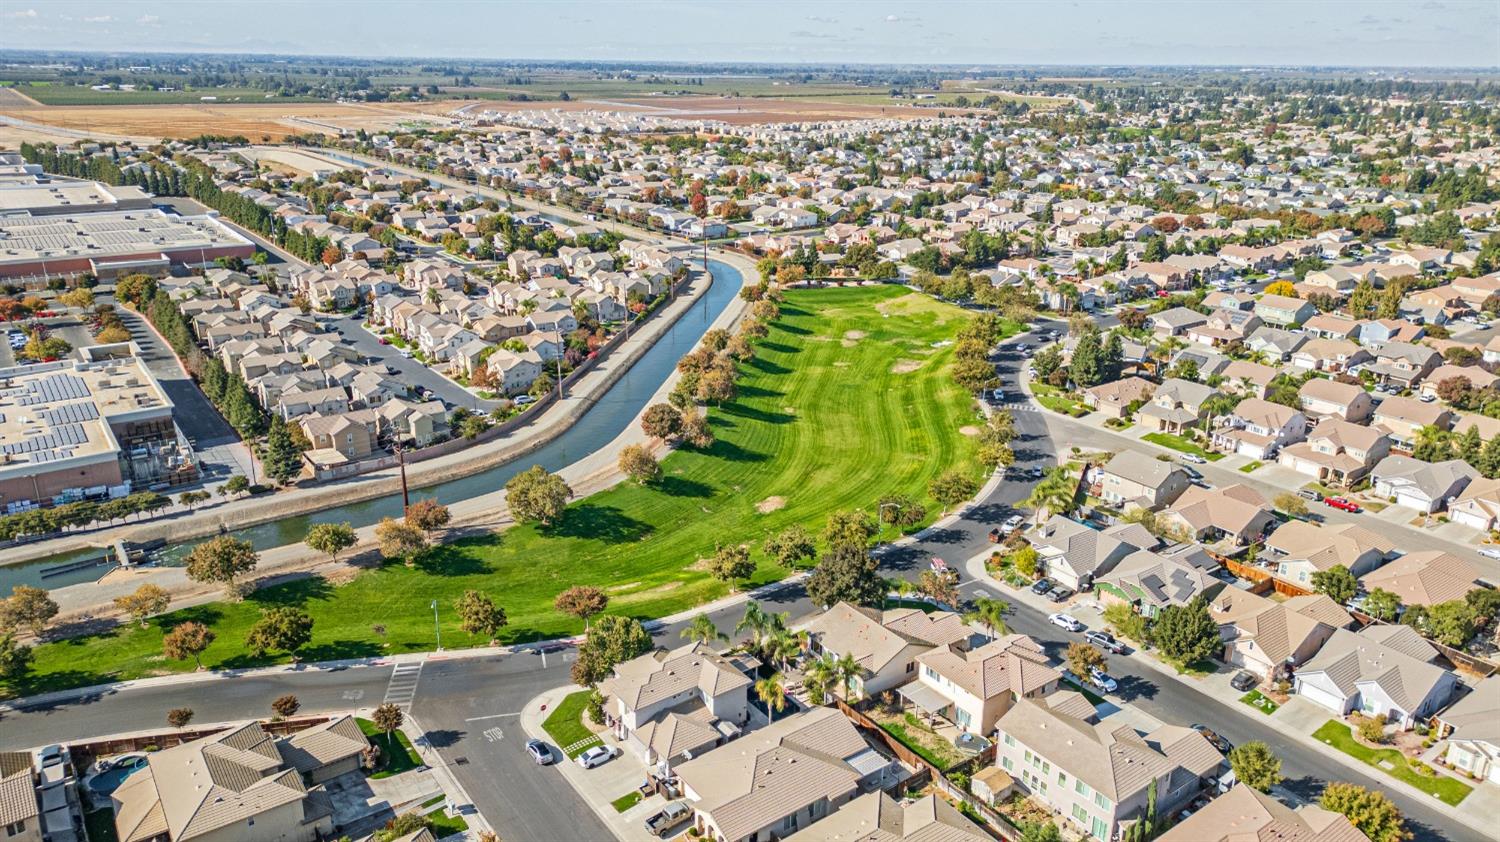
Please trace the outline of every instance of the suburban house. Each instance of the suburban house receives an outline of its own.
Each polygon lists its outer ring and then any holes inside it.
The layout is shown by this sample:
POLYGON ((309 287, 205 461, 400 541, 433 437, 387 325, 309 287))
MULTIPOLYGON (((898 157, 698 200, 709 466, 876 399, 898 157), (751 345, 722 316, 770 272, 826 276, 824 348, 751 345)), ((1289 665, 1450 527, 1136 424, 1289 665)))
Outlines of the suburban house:
POLYGON ((1413 386, 1441 364, 1443 358, 1430 347, 1403 342, 1386 342, 1376 351, 1375 361, 1365 367, 1379 382, 1405 389, 1413 386))
POLYGON ((688 804, 695 810, 694 826, 708 838, 728 842, 764 842, 787 837, 829 815, 861 794, 894 785, 900 778, 899 765, 868 746, 848 717, 833 708, 817 707, 785 717, 675 767, 688 804))
POLYGON ((1259 538, 1276 519, 1269 505, 1261 494, 1248 486, 1238 483, 1211 490, 1192 485, 1170 506, 1161 512, 1158 519, 1160 523, 1183 530, 1191 540, 1209 543, 1225 540, 1234 546, 1242 546, 1259 538))
POLYGON ((1252 313, 1237 309, 1222 309, 1211 313, 1203 324, 1188 328, 1186 334, 1190 341, 1213 347, 1218 347, 1234 341, 1243 341, 1251 333, 1262 325, 1261 319, 1252 313))
POLYGON ((1243 395, 1247 397, 1265 398, 1270 390, 1271 384, 1280 371, 1270 366, 1243 360, 1232 360, 1219 374, 1222 379, 1218 388, 1225 393, 1243 395))
POLYGON ((1424 403, 1414 398, 1386 397, 1374 410, 1372 427, 1388 434, 1394 447, 1409 451, 1413 448, 1422 428, 1431 426, 1446 431, 1451 427, 1452 411, 1439 403, 1424 403))
POLYGON ((992 733, 997 720, 1006 713, 1017 699, 1043 697, 1056 689, 1061 674, 1048 665, 1048 657, 1038 642, 1026 635, 1010 634, 970 650, 941 647, 918 656, 918 681, 898 688, 898 693, 924 711, 944 717, 966 732, 984 735, 992 733))
POLYGON ((1293 598, 1280 603, 1252 593, 1234 588, 1224 588, 1209 600, 1210 615, 1220 627, 1220 638, 1225 647, 1221 657, 1228 664, 1249 670, 1268 680, 1277 680, 1289 670, 1313 657, 1335 630, 1353 624, 1352 617, 1328 597, 1320 594, 1293 598))
POLYGON ((1264 354, 1274 361, 1286 361, 1309 340, 1305 334, 1267 326, 1263 326, 1251 334, 1245 345, 1251 351, 1264 354))
MULTIPOLYGON (((146 755, 147 765, 127 778, 112 795, 117 835, 121 842, 142 842, 204 840, 313 842, 333 835, 333 801, 320 785, 310 787, 304 783, 304 771, 292 766, 276 740, 257 723, 252 723, 146 755)), ((301 759, 301 752, 289 752, 294 759, 301 759)), ((317 773, 316 765, 306 772, 317 773)))
POLYGON ((1469 483, 1466 487, 1448 507, 1448 513, 1451 520, 1456 523, 1487 532, 1500 526, 1500 478, 1478 477, 1469 483))
POLYGON ((1155 430, 1170 433, 1179 433, 1197 424, 1202 418, 1202 403, 1216 393, 1213 387, 1177 378, 1168 378, 1156 389, 1149 402, 1140 409, 1139 414, 1145 424, 1155 430))
POLYGON ((1206 324, 1208 320, 1204 315, 1188 308, 1179 306, 1171 308, 1149 316, 1149 320, 1153 333, 1158 337, 1163 339, 1182 335, 1191 329, 1206 324))
POLYGON ((1425 720, 1446 704, 1454 689, 1456 678, 1452 672, 1371 639, 1364 634, 1338 629, 1325 643, 1317 655, 1298 669, 1294 681, 1294 692, 1340 715, 1356 710, 1369 716, 1383 715, 1403 730, 1410 730, 1418 720, 1425 720))
POLYGON ((1301 412, 1284 405, 1257 398, 1248 398, 1243 400, 1230 412, 1219 419, 1212 433, 1211 445, 1214 449, 1229 453, 1236 453, 1257 460, 1271 459, 1286 445, 1301 441, 1306 437, 1307 419, 1301 412))
POLYGON ((739 665, 699 641, 671 650, 658 649, 617 665, 611 676, 599 684, 599 692, 605 696, 606 720, 616 737, 627 743, 646 764, 670 763, 680 758, 696 756, 722 742, 749 720, 748 692, 751 682, 739 665))
POLYGON ((1027 537, 1038 553, 1040 568, 1047 576, 1077 591, 1094 579, 1109 572, 1121 559, 1138 550, 1154 548, 1160 542, 1138 524, 1118 524, 1102 531, 1096 530, 1061 515, 1055 515, 1027 537))
POLYGON ((1022 784, 1033 797, 1050 806, 1077 830, 1103 842, 1115 839, 1122 826, 1145 816, 1149 791, 1155 791, 1155 808, 1159 814, 1171 814, 1195 797, 1223 765, 1224 759, 1202 735, 1185 726, 1165 725, 1143 735, 1127 724, 1100 723, 1091 705, 1078 694, 1063 690, 1041 699, 1019 699, 998 723, 997 765, 1022 784))
POLYGON ((1396 594, 1402 604, 1428 606, 1463 598, 1470 591, 1482 586, 1479 571, 1469 562, 1443 550, 1420 550, 1408 553, 1386 565, 1360 577, 1361 584, 1368 592, 1379 588, 1396 594))
POLYGON ((1298 368, 1334 374, 1346 371, 1358 365, 1366 363, 1373 359, 1369 352, 1351 341, 1334 339, 1311 339, 1302 344, 1290 357, 1291 363, 1298 368))
POLYGON ((860 674, 850 682, 850 694, 854 699, 877 695, 917 678, 916 657, 936 647, 951 645, 966 649, 973 633, 958 614, 945 611, 924 612, 914 608, 882 610, 839 602, 801 627, 807 634, 807 649, 813 656, 839 658, 849 655, 860 665, 860 674))
POLYGON ((1446 508, 1448 501, 1455 499, 1472 481, 1479 477, 1479 472, 1460 458, 1431 463, 1400 455, 1388 455, 1371 470, 1371 479, 1375 494, 1392 499, 1398 505, 1409 507, 1425 513, 1431 513, 1446 508))
MULTIPOLYGON (((1427 374, 1421 382, 1418 390, 1419 396, 1435 399, 1440 398, 1439 388, 1446 380, 1461 379, 1476 389, 1485 390, 1500 382, 1500 378, 1477 365, 1464 366, 1448 365, 1440 365, 1427 374)), ((1455 418, 1454 431, 1463 431, 1468 429, 1460 424, 1461 419, 1455 418)))
POLYGON ((1097 385, 1084 390, 1084 403, 1107 418, 1123 418, 1131 412, 1133 406, 1137 407, 1150 399, 1157 385, 1136 375, 1125 378, 1097 385))
POLYGON ((1483 680, 1466 696, 1440 715, 1441 724, 1450 730, 1445 760, 1451 766, 1493 783, 1500 784, 1500 678, 1492 676, 1483 680))
POLYGON ((1273 573, 1282 580, 1310 589, 1312 573, 1342 565, 1357 577, 1374 569, 1385 561, 1395 549, 1395 544, 1388 538, 1356 524, 1320 525, 1301 520, 1295 520, 1284 524, 1265 540, 1266 550, 1278 561, 1273 573))
POLYGON ((1330 417, 1320 422, 1308 436, 1308 440, 1284 447, 1278 458, 1279 463, 1292 468, 1298 472, 1330 485, 1349 486, 1363 478, 1390 450, 1390 441, 1383 432, 1361 425, 1330 417))
POLYGON ((1134 505, 1154 510, 1173 502, 1190 484, 1189 477, 1180 465, 1155 459, 1138 451, 1124 450, 1099 469, 1100 497, 1110 503, 1123 506, 1134 505))
POLYGON ((1370 842, 1369 838, 1353 826, 1347 817, 1310 803, 1294 809, 1283 804, 1273 795, 1243 785, 1234 787, 1155 838, 1160 842, 1315 842, 1370 842))
POLYGON ((783 842, 831 842, 837 840, 868 842, 992 842, 993 838, 944 799, 934 794, 909 802, 898 802, 883 792, 871 792, 847 803, 832 815, 822 820, 814 827, 805 829, 787 838, 783 842))
POLYGON ((1267 324, 1282 326, 1301 324, 1318 313, 1316 307, 1308 301, 1292 297, 1277 295, 1264 295, 1255 304, 1254 313, 1267 324))
POLYGON ((1114 569, 1096 582, 1096 591, 1104 604, 1119 602, 1132 605, 1136 612, 1148 618, 1154 617, 1167 605, 1184 605, 1200 593, 1210 597, 1226 584, 1210 574, 1208 569, 1193 565, 1178 555, 1142 550, 1131 554, 1118 563, 1114 569))
POLYGON ((1373 413, 1374 403, 1369 393, 1359 385, 1321 378, 1311 378, 1298 389, 1299 404, 1305 415, 1311 419, 1320 420, 1331 417, 1354 423, 1366 422, 1373 413))
MULTIPOLYGON (((0 828, 3 828, 5 842, 45 842, 44 823, 38 789, 38 779, 34 766, 32 753, 28 751, 0 751, 0 828)), ((61 809, 65 815, 71 812, 64 797, 61 809)), ((77 839, 77 835, 58 834, 58 838, 77 839)), ((66 827, 73 829, 70 815, 66 827)), ((77 786, 75 782, 58 786, 77 786)))

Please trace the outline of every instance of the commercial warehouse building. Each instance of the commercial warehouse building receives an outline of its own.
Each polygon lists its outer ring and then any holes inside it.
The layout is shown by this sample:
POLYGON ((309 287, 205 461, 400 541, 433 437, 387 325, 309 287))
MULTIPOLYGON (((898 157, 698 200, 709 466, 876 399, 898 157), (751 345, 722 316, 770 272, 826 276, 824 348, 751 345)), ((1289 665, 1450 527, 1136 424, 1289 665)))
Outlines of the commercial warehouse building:
POLYGON ((256 246, 211 215, 181 217, 154 209, 58 215, 0 214, 0 279, 39 276, 55 277, 91 272, 104 279, 137 272, 165 272, 173 264, 203 265, 221 257, 252 258, 256 246))

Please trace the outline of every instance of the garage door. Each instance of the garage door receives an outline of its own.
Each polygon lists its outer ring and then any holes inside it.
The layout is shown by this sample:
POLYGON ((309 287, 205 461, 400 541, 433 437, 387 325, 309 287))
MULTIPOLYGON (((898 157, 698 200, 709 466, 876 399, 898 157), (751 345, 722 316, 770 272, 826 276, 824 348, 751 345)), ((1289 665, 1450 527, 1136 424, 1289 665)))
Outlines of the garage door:
POLYGON ((1396 500, 1397 504, 1421 511, 1427 510, 1429 504, 1420 498, 1410 494, 1403 493, 1396 496, 1396 500))
POLYGON ((1299 679, 1296 683, 1296 693, 1303 696, 1316 703, 1336 712, 1343 713, 1344 700, 1338 695, 1311 683, 1305 683, 1299 679))
POLYGON ((1451 519, 1456 523, 1478 529, 1487 529, 1489 526, 1489 521, 1483 517, 1466 511, 1450 511, 1451 519))

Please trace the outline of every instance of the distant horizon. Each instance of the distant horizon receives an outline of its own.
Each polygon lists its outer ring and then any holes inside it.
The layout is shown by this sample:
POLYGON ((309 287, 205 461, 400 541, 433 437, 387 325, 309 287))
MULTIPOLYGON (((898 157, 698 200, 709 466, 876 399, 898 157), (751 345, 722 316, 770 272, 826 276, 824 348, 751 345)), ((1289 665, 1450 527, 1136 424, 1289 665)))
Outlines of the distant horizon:
POLYGON ((364 5, 275 0, 187 3, 158 0, 5 0, 0 7, 0 49, 72 52, 83 54, 175 54, 448 61, 553 62, 908 67, 1144 67, 1500 70, 1500 4, 1489 0, 1365 0, 1131 0, 995 0, 764 0, 752 8, 723 0, 634 0, 628 4, 601 0, 511 0, 501 3, 472 0, 394 0, 364 5), (530 56, 493 55, 513 50, 530 56))

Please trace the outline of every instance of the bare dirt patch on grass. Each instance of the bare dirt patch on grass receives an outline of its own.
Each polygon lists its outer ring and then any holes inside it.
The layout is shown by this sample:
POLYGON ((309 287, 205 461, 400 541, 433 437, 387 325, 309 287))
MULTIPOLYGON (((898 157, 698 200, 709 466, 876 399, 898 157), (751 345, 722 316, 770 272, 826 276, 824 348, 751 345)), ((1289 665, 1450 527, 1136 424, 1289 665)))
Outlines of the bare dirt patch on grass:
POLYGON ((966 425, 958 429, 960 433, 966 436, 978 436, 981 432, 980 428, 972 425, 966 425))
POLYGON ((923 366, 920 361, 905 359, 897 361, 890 369, 892 373, 899 374, 911 373, 918 370, 923 366))
POLYGON ((770 496, 756 504, 757 511, 761 514, 768 514, 783 508, 786 504, 785 498, 780 496, 770 496))
POLYGON ((607 592, 616 594, 624 592, 640 586, 642 583, 638 581, 616 585, 606 588, 607 592))
MULTIPOLYGON (((847 361, 836 361, 833 363, 834 367, 843 368, 850 367, 851 363, 847 361)), ((845 343, 848 344, 854 344, 852 343, 845 343)))

